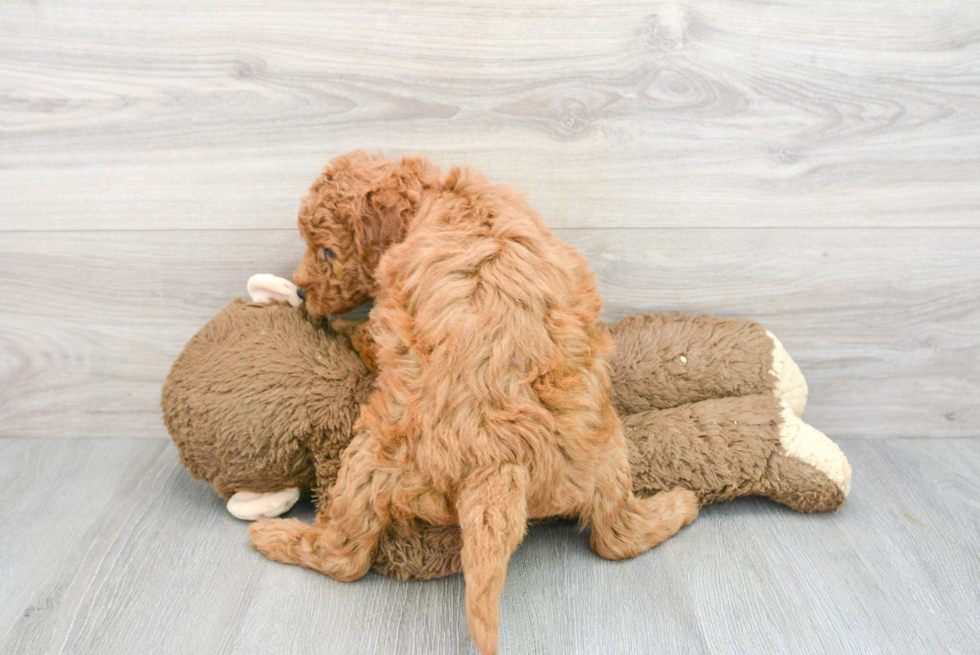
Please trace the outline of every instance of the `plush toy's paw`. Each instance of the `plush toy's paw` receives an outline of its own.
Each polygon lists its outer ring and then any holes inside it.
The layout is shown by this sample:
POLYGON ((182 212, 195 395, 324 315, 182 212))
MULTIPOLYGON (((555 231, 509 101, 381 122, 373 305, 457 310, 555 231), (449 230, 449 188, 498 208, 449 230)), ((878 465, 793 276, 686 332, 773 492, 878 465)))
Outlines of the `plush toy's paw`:
POLYGON ((249 278, 247 285, 247 289, 252 302, 268 303, 274 300, 288 302, 291 306, 296 307, 302 303, 296 285, 287 279, 268 274, 256 274, 249 278))
POLYGON ((808 393, 807 383, 800 369, 780 342, 769 330, 765 331, 773 343, 771 374, 775 377, 776 387, 773 391, 778 398, 797 416, 802 416, 807 401, 808 393))
POLYGON ((263 518, 272 518, 277 517, 286 512, 294 506, 300 495, 299 488, 289 488, 277 492, 263 493, 244 491, 237 492, 228 500, 227 509, 235 517, 244 520, 253 521, 263 518))
POLYGON ((838 445, 821 432, 803 422, 790 405, 783 401, 781 414, 782 422, 779 429, 780 443, 785 454, 799 459, 809 464, 823 473, 837 485, 845 496, 849 493, 851 478, 851 468, 845 456, 838 445))

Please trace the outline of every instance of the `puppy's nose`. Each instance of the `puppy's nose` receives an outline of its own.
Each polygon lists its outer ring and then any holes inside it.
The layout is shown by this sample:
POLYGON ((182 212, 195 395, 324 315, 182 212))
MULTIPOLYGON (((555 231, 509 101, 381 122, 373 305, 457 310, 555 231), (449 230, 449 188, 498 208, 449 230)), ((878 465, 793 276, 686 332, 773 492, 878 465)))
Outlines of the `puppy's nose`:
POLYGON ((305 300, 306 294, 306 292, 301 288, 297 288, 297 292, 296 290, 298 296, 301 300, 305 300))

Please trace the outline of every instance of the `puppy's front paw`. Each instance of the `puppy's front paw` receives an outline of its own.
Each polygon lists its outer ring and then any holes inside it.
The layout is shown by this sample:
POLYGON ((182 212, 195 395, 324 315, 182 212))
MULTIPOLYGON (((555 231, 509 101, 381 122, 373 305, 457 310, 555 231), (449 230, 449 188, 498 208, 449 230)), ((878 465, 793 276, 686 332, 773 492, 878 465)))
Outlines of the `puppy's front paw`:
POLYGON ((360 322, 343 319, 332 319, 329 323, 332 329, 339 334, 348 336, 352 333, 359 323, 360 322))
POLYGON ((353 348, 357 351, 365 365, 372 372, 378 372, 377 353, 377 346, 370 332, 370 321, 351 321, 340 319, 333 319, 330 324, 333 329, 340 334, 347 336, 353 348))

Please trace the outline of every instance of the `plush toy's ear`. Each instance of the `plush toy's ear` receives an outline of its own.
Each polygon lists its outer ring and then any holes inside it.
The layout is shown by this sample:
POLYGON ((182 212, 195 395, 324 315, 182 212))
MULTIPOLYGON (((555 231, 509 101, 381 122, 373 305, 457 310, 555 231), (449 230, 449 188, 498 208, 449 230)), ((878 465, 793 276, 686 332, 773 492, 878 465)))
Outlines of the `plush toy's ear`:
POLYGON ((269 274, 256 274, 249 278, 247 285, 247 289, 252 302, 267 303, 274 301, 288 302, 291 306, 296 307, 302 303, 297 287, 289 280, 269 274))

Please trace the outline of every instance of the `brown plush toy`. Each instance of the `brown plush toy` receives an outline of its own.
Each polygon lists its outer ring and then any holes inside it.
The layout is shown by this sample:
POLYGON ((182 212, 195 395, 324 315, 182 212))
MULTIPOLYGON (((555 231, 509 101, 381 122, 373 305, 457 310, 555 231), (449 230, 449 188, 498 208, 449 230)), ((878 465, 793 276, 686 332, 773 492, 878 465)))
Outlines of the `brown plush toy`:
MULTIPOLYGON (((608 327, 618 349, 611 361, 615 403, 627 435, 635 494, 648 495, 682 485, 695 491, 703 504, 749 495, 762 495, 803 513, 839 509, 849 490, 851 471, 845 456, 830 439, 801 420, 808 390, 803 375, 776 338, 755 322, 687 315, 632 316, 608 327)), ((319 504, 328 502, 343 451, 350 442, 361 402, 367 399, 374 378, 348 340, 325 323, 307 318, 292 282, 263 274, 248 281, 253 303, 236 300, 220 312, 192 338, 174 364, 161 394, 164 420, 190 474, 211 484, 235 516, 251 520, 283 514, 308 490, 319 504)), ((461 534, 456 526, 433 526, 413 520, 393 523, 376 554, 373 570, 402 579, 430 579, 460 572, 461 534)))

